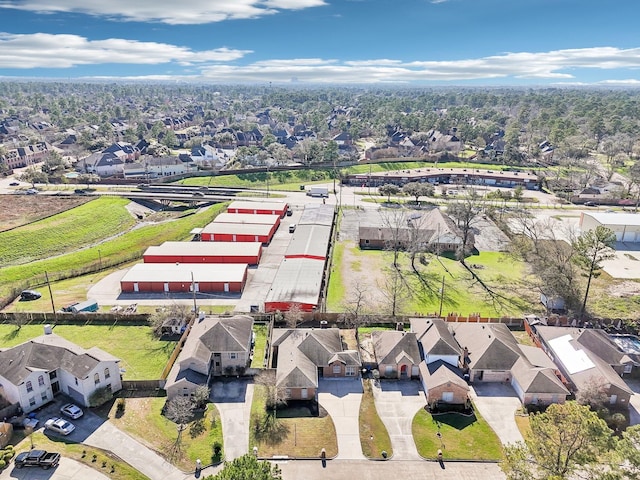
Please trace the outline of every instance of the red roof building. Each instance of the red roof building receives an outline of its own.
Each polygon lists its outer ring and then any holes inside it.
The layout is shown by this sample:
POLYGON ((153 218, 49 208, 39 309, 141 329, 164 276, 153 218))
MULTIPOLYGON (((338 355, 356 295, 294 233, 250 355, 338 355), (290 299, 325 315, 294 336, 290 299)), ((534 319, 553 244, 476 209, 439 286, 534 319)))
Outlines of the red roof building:
POLYGON ((259 201, 261 202, 243 201, 233 201, 226 210, 230 213, 237 213, 269 215, 278 214, 281 218, 285 216, 288 206, 286 202, 267 202, 259 201))
POLYGON ((217 223, 214 222, 204 227, 201 233, 201 241, 229 242, 259 242, 263 244, 269 244, 274 233, 273 226, 267 224, 217 223))
POLYGON ((143 263, 132 266, 121 280, 121 292, 126 293, 159 293, 163 294, 191 292, 214 293, 241 293, 247 280, 247 264, 191 264, 143 263))
POLYGON ((145 263, 194 263, 224 264, 228 263, 258 265, 262 254, 262 243, 258 242, 210 242, 165 242, 159 246, 151 246, 145 251, 143 258, 145 263))

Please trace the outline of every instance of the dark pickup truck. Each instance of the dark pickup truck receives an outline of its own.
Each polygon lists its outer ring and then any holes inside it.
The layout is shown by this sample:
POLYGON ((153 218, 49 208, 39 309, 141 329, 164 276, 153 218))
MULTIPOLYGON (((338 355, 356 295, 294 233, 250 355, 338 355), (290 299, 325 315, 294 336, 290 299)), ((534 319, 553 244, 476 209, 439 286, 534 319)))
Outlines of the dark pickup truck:
POLYGON ((60 453, 48 452, 44 450, 32 450, 27 452, 23 452, 17 455, 14 461, 16 468, 20 469, 24 467, 40 467, 46 470, 57 466, 60 460, 60 453))

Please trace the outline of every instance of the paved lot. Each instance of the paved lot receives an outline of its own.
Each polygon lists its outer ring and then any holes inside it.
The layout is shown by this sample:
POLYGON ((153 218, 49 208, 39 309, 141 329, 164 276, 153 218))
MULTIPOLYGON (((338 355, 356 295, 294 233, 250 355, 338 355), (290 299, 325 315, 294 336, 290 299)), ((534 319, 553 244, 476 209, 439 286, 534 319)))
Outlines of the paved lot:
POLYGON ((412 422, 416 412, 426 405, 426 400, 422 391, 419 381, 381 380, 378 387, 373 388, 375 402, 378 413, 387 429, 391 439, 393 450, 393 460, 420 460, 412 435, 412 422))
POLYGON ((360 443, 358 418, 363 389, 361 379, 357 379, 321 379, 319 386, 319 403, 332 417, 336 430, 338 445, 338 459, 364 459, 360 443))
POLYGON ((248 453, 250 410, 253 396, 254 384, 246 380, 233 380, 231 381, 217 381, 213 383, 211 390, 211 399, 216 405, 220 413, 223 433, 225 460, 231 460, 248 453))
POLYGON ((23 480, 107 480, 109 477, 83 464, 67 458, 61 458, 60 464, 57 468, 50 470, 43 470, 35 467, 29 468, 18 469, 11 467, 3 471, 0 475, 0 480, 8 480, 10 479, 23 480))
POLYGON ((507 444, 524 440, 515 422, 515 411, 521 407, 521 403, 514 390, 510 385, 504 385, 500 383, 485 383, 483 384, 475 384, 471 387, 470 394, 473 401, 476 407, 482 416, 496 433, 503 444, 507 444))
POLYGON ((405 479, 433 480, 440 479, 471 480, 500 480, 506 478, 496 463, 463 463, 447 462, 441 467, 439 463, 424 461, 389 461, 383 462, 363 460, 330 460, 323 465, 321 461, 301 461, 277 462, 283 473, 283 480, 357 480, 361 479, 374 480, 405 479))

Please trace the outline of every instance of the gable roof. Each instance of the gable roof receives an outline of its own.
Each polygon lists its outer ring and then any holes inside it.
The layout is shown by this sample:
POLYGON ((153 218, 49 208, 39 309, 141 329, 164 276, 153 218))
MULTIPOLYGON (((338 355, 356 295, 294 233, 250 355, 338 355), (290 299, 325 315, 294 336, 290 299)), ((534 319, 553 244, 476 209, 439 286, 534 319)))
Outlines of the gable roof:
POLYGON ((422 361, 419 367, 422 379, 429 390, 449 383, 456 386, 461 389, 468 391, 470 390, 468 384, 462 377, 459 369, 442 360, 440 360, 427 364, 422 361))
POLYGON ((450 323, 450 329, 460 347, 469 349, 465 361, 471 369, 486 370, 510 370, 522 353, 515 339, 506 325, 495 323, 484 324, 472 323, 450 323))
POLYGON ((511 371, 514 377, 522 389, 525 393, 540 393, 566 395, 570 393, 554 373, 553 369, 547 368, 542 368, 534 367, 526 358, 521 357, 515 364, 511 371))
POLYGON ((411 331, 415 333, 418 341, 421 345, 425 355, 453 355, 460 356, 462 353, 462 349, 453 336, 446 322, 440 319, 418 318, 410 318, 411 331))
POLYGON ((47 372, 60 368, 77 378, 84 379, 101 361, 112 361, 119 362, 119 359, 96 347, 86 350, 71 342, 55 334, 47 334, 33 339, 24 343, 0 352, 0 375, 15 385, 19 385, 34 371, 40 370, 47 372))
POLYGON ((385 330, 383 331, 373 331, 372 334, 373 345, 375 357, 378 364, 397 364, 404 355, 412 364, 416 365, 420 363, 420 354, 415 333, 399 331, 385 330))

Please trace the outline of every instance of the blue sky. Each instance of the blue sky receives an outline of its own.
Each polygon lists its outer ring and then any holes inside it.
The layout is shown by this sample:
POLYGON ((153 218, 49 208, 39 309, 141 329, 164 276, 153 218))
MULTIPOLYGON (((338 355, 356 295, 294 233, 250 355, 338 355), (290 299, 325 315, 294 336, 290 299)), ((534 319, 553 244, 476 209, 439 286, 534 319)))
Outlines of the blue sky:
POLYGON ((639 0, 598 1, 594 0, 0 0, 0 77, 101 78, 231 83, 368 84, 451 85, 617 85, 640 86, 640 35, 638 31, 639 0))

